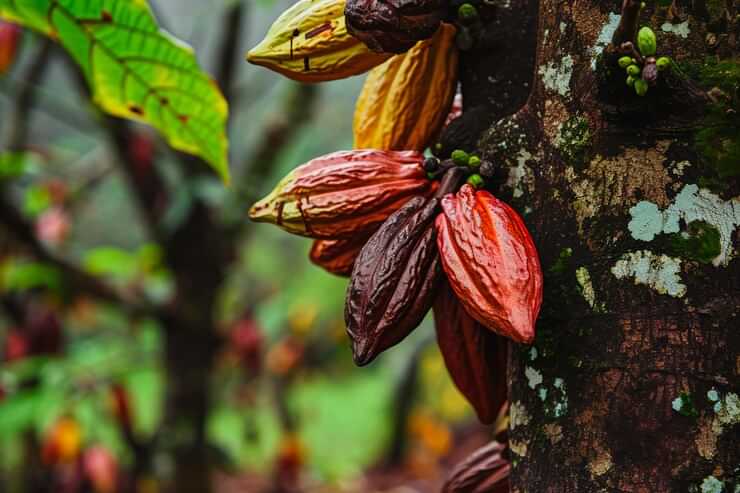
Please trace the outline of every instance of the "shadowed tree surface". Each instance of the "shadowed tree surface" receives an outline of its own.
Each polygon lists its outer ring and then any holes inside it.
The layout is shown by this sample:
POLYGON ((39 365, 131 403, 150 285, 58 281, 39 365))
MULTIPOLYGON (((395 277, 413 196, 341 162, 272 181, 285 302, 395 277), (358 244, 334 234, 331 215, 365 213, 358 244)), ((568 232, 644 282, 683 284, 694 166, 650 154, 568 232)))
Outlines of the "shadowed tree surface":
POLYGON ((620 2, 507 1, 489 27, 501 26, 495 38, 463 57, 463 89, 469 115, 485 105, 511 114, 490 124, 477 143, 482 156, 508 167, 508 178, 500 193, 521 211, 537 243, 545 273, 545 300, 533 347, 515 346, 510 362, 512 492, 617 491, 624 492, 733 491, 739 482, 737 437, 740 364, 738 322, 740 265, 735 257, 740 206, 738 198, 737 104, 740 63, 738 59, 738 10, 736 2, 650 2, 637 21, 638 2, 625 1, 623 26, 620 2), (626 73, 618 65, 619 45, 645 24, 658 34, 658 56, 671 56, 675 64, 643 98, 625 84, 626 73), (509 88, 501 84, 501 73, 531 78, 509 88), (537 26, 525 36, 516 30, 526 25, 537 26), (536 58, 529 57, 528 47, 536 40, 536 58))

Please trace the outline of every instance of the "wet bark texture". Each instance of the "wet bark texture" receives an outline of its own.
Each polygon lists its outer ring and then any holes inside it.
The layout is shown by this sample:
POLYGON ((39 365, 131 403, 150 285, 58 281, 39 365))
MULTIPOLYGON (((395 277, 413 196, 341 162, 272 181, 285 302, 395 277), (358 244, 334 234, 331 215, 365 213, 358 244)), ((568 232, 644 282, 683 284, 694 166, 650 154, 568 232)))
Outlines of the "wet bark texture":
POLYGON ((737 169, 720 169, 716 155, 699 145, 701 131, 712 132, 731 120, 726 94, 706 96, 714 84, 707 75, 720 61, 738 71, 738 2, 678 1, 660 8, 650 1, 638 24, 651 26, 658 36, 658 55, 670 55, 678 66, 642 99, 633 94, 608 45, 619 24, 622 1, 514 1, 500 2, 498 18, 506 18, 499 37, 462 58, 466 113, 485 105, 496 118, 477 143, 482 156, 506 167, 508 176, 497 194, 520 210, 537 243, 545 276, 545 300, 533 347, 514 346, 510 359, 512 492, 651 492, 734 491, 740 481, 738 437, 740 378, 740 262, 735 257, 740 211, 737 169), (537 26, 536 60, 514 26, 537 26), (507 89, 502 86, 501 72, 514 70, 531 78, 507 89), (519 49, 505 46, 522 41, 519 49))

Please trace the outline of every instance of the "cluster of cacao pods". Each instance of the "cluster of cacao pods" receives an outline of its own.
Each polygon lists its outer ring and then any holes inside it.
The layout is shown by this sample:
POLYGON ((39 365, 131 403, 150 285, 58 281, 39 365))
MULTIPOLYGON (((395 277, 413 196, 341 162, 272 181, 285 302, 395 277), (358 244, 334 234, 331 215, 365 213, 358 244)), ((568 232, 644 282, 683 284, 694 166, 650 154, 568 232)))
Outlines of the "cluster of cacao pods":
POLYGON ((372 68, 357 103, 354 121, 355 150, 330 153, 296 168, 249 211, 252 220, 273 223, 289 232, 315 239, 310 259, 332 273, 351 276, 345 307, 345 318, 356 364, 367 365, 383 351, 402 341, 433 308, 439 347, 454 382, 474 407, 482 423, 494 423, 506 401, 506 368, 508 340, 531 344, 542 299, 542 275, 536 248, 520 216, 486 189, 495 169, 494 164, 462 151, 451 152, 451 159, 424 158, 422 152, 436 140, 444 126, 461 113, 453 107, 457 86, 458 54, 455 42, 456 28, 445 22, 446 0, 301 0, 278 19, 263 42, 248 55, 249 60, 301 81, 334 80, 372 68))
POLYGON ((619 59, 618 63, 627 73, 626 84, 634 89, 637 96, 646 96, 650 86, 657 84, 659 72, 666 70, 671 66, 671 59, 665 56, 656 58, 657 46, 657 38, 654 31, 648 27, 642 27, 639 31, 637 37, 637 50, 632 42, 625 43, 621 49, 627 54, 619 59))

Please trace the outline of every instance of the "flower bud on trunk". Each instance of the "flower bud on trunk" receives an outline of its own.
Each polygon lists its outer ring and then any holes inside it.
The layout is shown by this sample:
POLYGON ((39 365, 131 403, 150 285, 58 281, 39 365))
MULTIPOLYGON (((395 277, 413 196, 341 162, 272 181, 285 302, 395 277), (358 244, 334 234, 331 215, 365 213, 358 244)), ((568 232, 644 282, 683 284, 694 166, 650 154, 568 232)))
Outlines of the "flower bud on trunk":
POLYGON ((436 298, 434 304, 434 318, 438 344, 449 373, 454 383, 474 408, 480 421, 485 424, 490 424, 495 421, 507 398, 507 366, 508 344, 507 340, 493 333, 467 314, 446 282, 436 298))
POLYGON ((445 1, 441 0, 348 0, 345 9, 345 16, 349 33, 362 41, 371 49, 378 52, 395 53, 403 53, 409 49, 418 41, 430 38, 437 30, 445 13, 445 1))
POLYGON ((363 248, 355 263, 347 293, 345 312, 347 331, 352 341, 354 360, 360 366, 368 364, 381 352, 398 343, 420 324, 431 306, 442 271, 435 241, 434 217, 438 214, 439 198, 415 197, 389 218, 363 248))
POLYGON ((543 278, 537 251, 530 235, 520 216, 510 207, 485 190, 477 190, 466 184, 456 195, 447 195, 442 201, 443 212, 437 219, 438 244, 443 266, 453 290, 469 315, 485 326, 499 334, 521 343, 532 343, 535 335, 535 324, 542 301, 543 278))
POLYGON ((457 86, 458 52, 454 45, 455 27, 444 23, 433 38, 418 43, 406 53, 395 56, 370 72, 357 101, 354 118, 354 144, 356 148, 373 148, 395 150, 405 149, 422 151, 428 147, 440 132, 453 101, 457 86))
POLYGON ((313 160, 297 168, 284 178, 270 194, 253 206, 249 214, 253 221, 274 223, 289 232, 318 239, 343 239, 370 233, 386 220, 388 216, 414 196, 426 195, 434 189, 434 183, 427 179, 422 164, 424 155, 411 151, 403 152, 364 150, 336 152, 313 160))

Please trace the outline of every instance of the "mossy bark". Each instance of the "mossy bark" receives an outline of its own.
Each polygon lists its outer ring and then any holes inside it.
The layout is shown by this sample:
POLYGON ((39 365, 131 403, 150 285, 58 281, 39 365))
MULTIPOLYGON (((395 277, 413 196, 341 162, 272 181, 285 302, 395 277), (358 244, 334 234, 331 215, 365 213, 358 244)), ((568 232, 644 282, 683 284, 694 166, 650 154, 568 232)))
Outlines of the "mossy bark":
POLYGON ((651 1, 639 17, 639 25, 649 25, 658 35, 658 55, 669 55, 676 63, 643 98, 625 84, 626 73, 617 64, 618 50, 609 44, 615 33, 634 32, 634 26, 619 26, 622 2, 513 0, 499 3, 499 18, 508 18, 502 32, 514 39, 518 26, 532 25, 536 31, 536 55, 530 57, 526 41, 519 51, 502 36, 466 54, 463 61, 466 113, 484 105, 511 114, 494 120, 477 141, 480 154, 508 169, 497 194, 520 210, 537 243, 546 278, 545 300, 533 347, 515 346, 510 361, 510 399, 512 406, 511 450, 513 463, 512 492, 645 492, 734 491, 740 485, 737 396, 740 392, 740 262, 736 257, 740 207, 737 163, 716 164, 737 146, 737 132, 723 128, 709 153, 696 136, 732 123, 737 111, 737 78, 740 13, 737 2, 676 1, 664 8, 651 1), (499 76, 503 66, 513 67, 532 78, 502 94, 499 76), (715 73, 718 64, 726 68, 727 76, 715 73), (712 115, 720 115, 720 123, 708 123, 712 115), (498 98, 509 98, 508 103, 491 104, 498 98))

